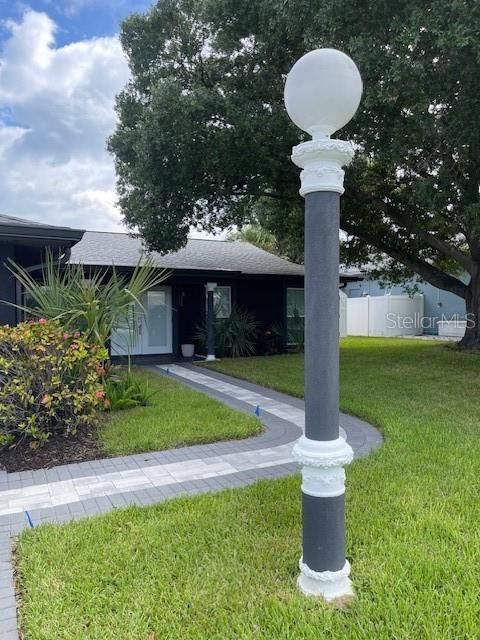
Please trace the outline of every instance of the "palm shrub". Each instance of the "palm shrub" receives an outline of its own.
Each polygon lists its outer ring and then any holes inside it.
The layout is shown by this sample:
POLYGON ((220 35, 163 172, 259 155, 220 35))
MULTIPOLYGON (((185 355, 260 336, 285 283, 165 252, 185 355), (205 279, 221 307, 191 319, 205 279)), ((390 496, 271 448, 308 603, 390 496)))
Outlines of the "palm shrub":
MULTIPOLYGON (((46 255, 41 279, 37 281, 26 269, 11 261, 9 269, 25 290, 25 305, 18 305, 28 316, 57 320, 67 329, 81 331, 86 341, 94 342, 103 348, 121 322, 123 328, 133 317, 131 311, 133 305, 137 305, 143 313, 141 301, 142 295, 168 278, 171 273, 165 270, 157 270, 150 256, 143 262, 141 258, 130 276, 120 275, 115 268, 87 272, 82 265, 60 265, 50 250, 46 255)), ((134 325, 131 321, 130 329, 133 339, 134 325)))
POLYGON ((107 356, 106 349, 95 343, 91 344, 78 332, 66 332, 59 322, 41 319, 20 324, 12 328, 5 326, 0 327, 0 447, 30 439, 33 446, 39 446, 53 436, 74 434, 78 428, 93 426, 98 409, 104 407, 105 393, 102 384, 104 371, 103 362, 107 356))
MULTIPOLYGON (((234 357, 251 356, 255 354, 255 346, 259 328, 259 324, 252 313, 240 307, 233 306, 229 318, 215 319, 215 343, 217 355, 221 357, 234 357)), ((204 347, 207 341, 207 330, 205 322, 196 329, 195 339, 204 347)))
POLYGON ((105 382, 105 391, 106 395, 105 402, 105 407, 107 410, 114 411, 129 409, 141 406, 147 406, 156 392, 151 390, 147 381, 137 379, 130 369, 119 373, 115 372, 108 376, 105 382))
POLYGON ((270 232, 259 224, 257 223, 248 225, 235 232, 229 234, 229 239, 234 240, 241 240, 276 255, 280 255, 279 246, 276 237, 270 232))

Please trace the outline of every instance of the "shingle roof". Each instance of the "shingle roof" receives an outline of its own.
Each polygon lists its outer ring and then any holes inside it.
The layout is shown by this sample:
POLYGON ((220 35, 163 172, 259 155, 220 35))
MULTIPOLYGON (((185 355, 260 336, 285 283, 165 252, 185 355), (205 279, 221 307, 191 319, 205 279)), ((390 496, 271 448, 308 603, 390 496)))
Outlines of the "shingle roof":
POLYGON ((0 242, 4 243, 9 242, 14 245, 28 245, 38 247, 56 246, 65 247, 69 247, 80 240, 85 231, 77 229, 52 225, 26 219, 3 214, 0 214, 0 242))
MULTIPOLYGON (((222 241, 199 239, 189 239, 186 246, 178 251, 164 255, 154 252, 152 254, 155 264, 160 268, 213 271, 231 271, 254 274, 293 276, 303 276, 303 266, 292 263, 242 241, 222 241)), ((108 266, 113 264, 118 267, 132 267, 136 265, 142 250, 142 243, 140 239, 122 233, 94 232, 87 231, 80 242, 73 247, 70 262, 88 265, 108 266)))
POLYGON ((54 229, 69 230, 74 230, 70 227, 67 227, 47 224, 42 222, 34 221, 23 218, 2 214, 0 214, 0 225, 12 227, 13 226, 40 228, 54 229))

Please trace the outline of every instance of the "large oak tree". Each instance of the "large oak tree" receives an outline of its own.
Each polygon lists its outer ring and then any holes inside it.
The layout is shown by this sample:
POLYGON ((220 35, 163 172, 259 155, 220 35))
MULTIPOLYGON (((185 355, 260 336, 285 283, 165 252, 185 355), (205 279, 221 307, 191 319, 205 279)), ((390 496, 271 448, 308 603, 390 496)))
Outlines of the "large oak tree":
POLYGON ((462 344, 468 347, 479 347, 480 281, 480 4, 477 0, 396 1, 381 0, 162 0, 146 15, 133 15, 123 23, 121 38, 133 77, 117 101, 119 124, 108 144, 116 159, 120 203, 126 222, 141 233, 150 247, 164 252, 184 245, 191 224, 210 229, 259 220, 278 237, 282 250, 301 260, 303 204, 298 194, 298 171, 288 158, 292 147, 303 135, 290 123, 284 109, 282 96, 285 76, 295 60, 310 49, 323 46, 339 47, 357 61, 366 87, 358 115, 337 136, 354 140, 361 150, 347 173, 341 225, 349 238, 342 244, 346 259, 358 263, 368 260, 379 264, 389 277, 397 279, 413 274, 464 299, 472 319, 462 344))

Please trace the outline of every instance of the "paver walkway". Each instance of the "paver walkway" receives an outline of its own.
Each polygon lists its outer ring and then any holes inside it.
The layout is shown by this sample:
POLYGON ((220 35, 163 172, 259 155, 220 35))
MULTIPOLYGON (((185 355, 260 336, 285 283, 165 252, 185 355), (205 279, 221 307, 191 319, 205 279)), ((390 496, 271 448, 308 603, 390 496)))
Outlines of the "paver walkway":
MULTIPOLYGON (((301 434, 304 423, 303 401, 245 382, 193 366, 173 365, 151 368, 161 375, 170 375, 199 390, 241 411, 259 413, 265 429, 261 435, 245 439, 68 465, 46 470, 15 473, 0 472, 0 640, 18 640, 10 538, 25 527, 46 522, 60 522, 101 513, 129 504, 147 505, 176 496, 247 485, 261 478, 271 478, 294 473, 299 469, 291 456, 292 444, 301 434)), ((341 414, 341 426, 357 457, 364 455, 380 445, 382 440, 378 431, 361 420, 341 414)))

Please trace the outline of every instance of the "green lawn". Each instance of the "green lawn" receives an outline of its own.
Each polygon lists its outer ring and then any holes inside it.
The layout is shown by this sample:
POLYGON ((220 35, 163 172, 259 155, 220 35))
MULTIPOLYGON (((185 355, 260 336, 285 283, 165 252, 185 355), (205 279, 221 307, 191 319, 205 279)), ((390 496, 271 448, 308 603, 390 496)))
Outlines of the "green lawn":
POLYGON ((148 406, 108 414, 97 432, 102 447, 108 455, 122 455, 177 447, 245 437, 257 434, 261 431, 261 424, 253 415, 249 416, 228 407, 202 393, 192 390, 170 378, 147 371, 136 369, 135 376, 143 380, 147 380, 151 390, 156 392, 148 406))
POLYGON ((303 397, 304 386, 303 371, 303 354, 287 354, 278 356, 229 359, 224 359, 211 363, 202 363, 203 366, 240 378, 298 397, 303 397))
MULTIPOLYGON (((380 425, 385 435, 384 446, 368 458, 354 462, 347 471, 348 555, 357 596, 348 610, 340 611, 299 595, 295 583, 300 546, 299 477, 261 483, 247 488, 167 502, 151 508, 133 508, 59 527, 45 526, 23 533, 17 548, 24 640, 477 640, 480 636, 480 496, 480 358, 424 341, 365 339, 348 339, 342 345, 342 408, 380 425)), ((296 394, 301 392, 301 357, 286 356, 214 364, 217 369, 236 373, 296 394)))

